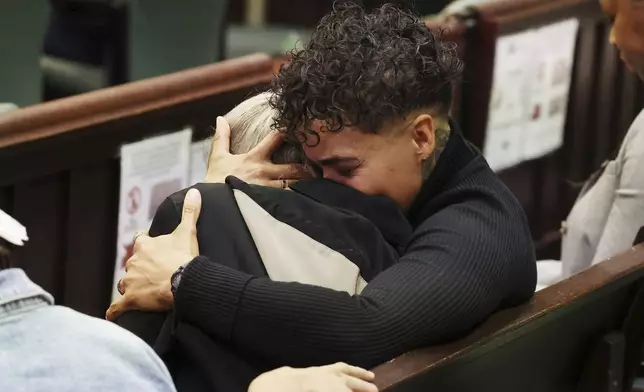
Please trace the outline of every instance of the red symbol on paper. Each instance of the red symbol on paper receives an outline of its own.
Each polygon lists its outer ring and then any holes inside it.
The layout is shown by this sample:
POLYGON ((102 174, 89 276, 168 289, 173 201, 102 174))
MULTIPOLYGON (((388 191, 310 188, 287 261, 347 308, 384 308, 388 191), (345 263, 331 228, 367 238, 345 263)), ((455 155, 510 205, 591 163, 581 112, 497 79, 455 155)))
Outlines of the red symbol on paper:
POLYGON ((132 215, 136 213, 140 207, 141 201, 141 192, 139 188, 135 186, 135 187, 130 190, 127 194, 126 207, 127 212, 132 215))
POLYGON ((541 114, 541 106, 538 104, 534 106, 532 116, 532 120, 536 120, 540 118, 541 114))

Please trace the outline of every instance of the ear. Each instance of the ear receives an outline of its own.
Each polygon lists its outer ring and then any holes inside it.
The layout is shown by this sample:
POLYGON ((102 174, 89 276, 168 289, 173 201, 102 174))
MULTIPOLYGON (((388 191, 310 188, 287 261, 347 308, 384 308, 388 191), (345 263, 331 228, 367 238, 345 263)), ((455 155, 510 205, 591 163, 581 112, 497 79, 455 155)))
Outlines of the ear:
POLYGON ((416 150, 417 157, 420 162, 424 161, 429 158, 436 148, 435 131, 435 122, 432 116, 425 114, 421 114, 412 122, 412 135, 416 150))

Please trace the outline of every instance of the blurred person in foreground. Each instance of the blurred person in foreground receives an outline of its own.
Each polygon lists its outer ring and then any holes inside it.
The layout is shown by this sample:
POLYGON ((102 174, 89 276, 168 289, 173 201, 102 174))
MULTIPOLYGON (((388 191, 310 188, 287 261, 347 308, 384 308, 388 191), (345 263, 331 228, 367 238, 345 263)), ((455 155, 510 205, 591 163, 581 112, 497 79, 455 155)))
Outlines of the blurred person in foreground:
MULTIPOLYGON (((279 282, 234 270, 202 256, 197 252, 196 220, 184 231, 152 238, 143 235, 138 238, 119 310, 173 311, 175 319, 189 324, 241 352, 249 352, 276 365, 311 366, 343 361, 363 367, 374 366, 412 349, 462 337, 496 311, 529 301, 535 291, 536 271, 533 244, 525 216, 517 200, 492 171, 479 151, 464 139, 456 123, 450 119, 453 85, 462 68, 453 43, 442 41, 416 17, 387 4, 369 14, 355 4, 338 5, 333 12, 322 19, 305 49, 294 54, 288 65, 283 66, 274 83, 275 98, 272 103, 279 113, 275 125, 292 142, 301 143, 308 159, 324 178, 353 188, 365 194, 389 197, 404 213, 415 232, 399 261, 375 277, 358 295, 296 282, 279 282)), ((250 152, 239 156, 217 147, 211 155, 207 182, 224 182, 230 174, 249 183, 263 183, 273 164, 267 155, 250 152)))
POLYGON ((175 388, 166 367, 150 347, 130 332, 103 320, 87 316, 65 307, 55 306, 53 297, 29 279, 23 270, 11 267, 9 250, 15 246, 21 246, 27 239, 27 229, 0 209, 0 390, 16 392, 54 391, 58 392, 89 391, 139 392, 143 391, 174 392, 175 388))
MULTIPOLYGON (((637 117, 629 129, 616 156, 612 159, 605 162, 600 169, 593 174, 583 187, 577 200, 562 227, 562 244, 561 261, 543 261, 538 263, 540 289, 580 272, 589 267, 629 249, 639 229, 644 223, 644 110, 637 117)), ((609 40, 619 49, 621 57, 631 71, 635 73, 644 81, 644 0, 601 0, 602 9, 614 21, 609 40)))

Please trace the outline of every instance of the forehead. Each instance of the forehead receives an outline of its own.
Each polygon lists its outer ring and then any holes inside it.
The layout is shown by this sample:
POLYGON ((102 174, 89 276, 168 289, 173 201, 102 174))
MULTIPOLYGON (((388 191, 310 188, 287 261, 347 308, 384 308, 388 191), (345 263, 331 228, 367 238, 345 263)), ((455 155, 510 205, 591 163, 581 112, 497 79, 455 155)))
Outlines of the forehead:
POLYGON ((599 0, 602 7, 605 11, 611 14, 621 13, 640 12, 644 11, 644 0, 599 0))
POLYGON ((345 127, 338 131, 327 131, 322 121, 312 121, 311 128, 319 137, 309 136, 309 143, 303 146, 309 158, 316 160, 324 159, 330 156, 351 156, 360 157, 376 149, 383 144, 383 136, 376 134, 363 132, 357 128, 353 127, 345 127))
POLYGON ((618 0, 600 0, 600 3, 604 12, 609 13, 607 14, 614 15, 617 11, 617 4, 618 0))

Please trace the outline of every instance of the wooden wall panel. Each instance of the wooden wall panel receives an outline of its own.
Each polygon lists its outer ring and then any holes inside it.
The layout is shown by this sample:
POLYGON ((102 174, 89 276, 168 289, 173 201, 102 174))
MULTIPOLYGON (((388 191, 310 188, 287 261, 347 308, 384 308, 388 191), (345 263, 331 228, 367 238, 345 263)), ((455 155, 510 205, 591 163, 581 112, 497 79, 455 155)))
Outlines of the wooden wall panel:
POLYGON ((27 246, 17 248, 13 255, 15 264, 19 267, 23 268, 30 278, 58 299, 62 299, 64 283, 63 279, 64 269, 66 236, 65 223, 67 212, 67 179, 65 174, 58 174, 27 182, 16 184, 14 191, 13 213, 14 217, 28 228, 29 241, 27 246))
POLYGON ((596 110, 588 113, 593 116, 592 127, 586 136, 593 139, 592 147, 589 151, 592 155, 591 166, 599 168, 604 160, 613 156, 615 152, 611 150, 614 129, 619 112, 619 83, 620 79, 619 74, 620 62, 617 51, 614 46, 609 44, 609 26, 600 24, 598 37, 599 55, 595 62, 598 66, 596 74, 598 79, 596 91, 594 91, 595 105, 596 110))
POLYGON ((77 168, 71 171, 69 178, 69 192, 67 222, 67 232, 64 300, 66 305, 87 314, 102 317, 109 303, 116 251, 115 252, 118 216, 119 165, 116 159, 105 163, 77 168))
POLYGON ((581 23, 576 52, 576 59, 573 70, 573 76, 569 101, 566 131, 564 137, 565 151, 562 151, 561 158, 562 170, 564 177, 561 183, 562 190, 561 194, 565 196, 558 211, 564 216, 577 197, 580 187, 573 184, 575 182, 583 182, 588 176, 587 169, 589 165, 588 143, 590 139, 587 131, 590 125, 590 116, 594 93, 595 78, 597 71, 595 67, 597 32, 596 22, 586 21, 581 23))
POLYGON ((12 187, 6 186, 8 187, 0 187, 0 209, 7 213, 11 215, 13 210, 13 192, 12 187))

